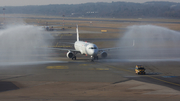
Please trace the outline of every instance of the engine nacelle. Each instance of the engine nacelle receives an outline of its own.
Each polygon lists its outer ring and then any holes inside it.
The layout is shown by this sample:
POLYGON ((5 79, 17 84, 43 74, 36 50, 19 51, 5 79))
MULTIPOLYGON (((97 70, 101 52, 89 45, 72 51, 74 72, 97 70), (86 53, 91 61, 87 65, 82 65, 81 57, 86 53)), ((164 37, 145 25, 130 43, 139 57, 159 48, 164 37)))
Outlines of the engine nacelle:
POLYGON ((102 59, 103 58, 106 58, 107 56, 107 54, 104 50, 101 54, 102 59))
POLYGON ((69 51, 67 54, 67 58, 73 58, 74 56, 73 52, 69 51))

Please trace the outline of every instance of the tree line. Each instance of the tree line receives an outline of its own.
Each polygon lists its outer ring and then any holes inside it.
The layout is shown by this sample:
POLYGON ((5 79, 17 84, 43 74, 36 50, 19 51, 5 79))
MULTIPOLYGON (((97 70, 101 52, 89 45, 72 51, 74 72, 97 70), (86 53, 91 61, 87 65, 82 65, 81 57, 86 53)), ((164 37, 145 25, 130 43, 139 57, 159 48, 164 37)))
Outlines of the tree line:
POLYGON ((67 17, 88 17, 107 18, 180 18, 180 3, 170 2, 158 2, 152 1, 154 2, 137 3, 127 2, 113 2, 109 3, 101 2, 94 3, 74 4, 69 5, 67 4, 59 4, 43 5, 31 6, 33 5, 27 6, 10 6, 2 7, 2 10, 0 10, 0 13, 3 14, 3 10, 7 14, 26 14, 45 15, 50 15, 61 16, 65 15, 67 17), (3 9, 4 7, 6 9, 4 10, 3 9))

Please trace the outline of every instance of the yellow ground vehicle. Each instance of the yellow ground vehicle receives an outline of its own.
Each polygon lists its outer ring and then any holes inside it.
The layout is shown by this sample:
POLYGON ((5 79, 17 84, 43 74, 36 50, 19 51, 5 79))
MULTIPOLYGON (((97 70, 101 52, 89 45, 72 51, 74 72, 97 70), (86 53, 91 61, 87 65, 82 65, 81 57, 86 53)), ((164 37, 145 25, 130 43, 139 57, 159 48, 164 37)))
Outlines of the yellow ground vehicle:
POLYGON ((135 73, 138 74, 144 74, 145 75, 146 74, 145 69, 142 65, 136 65, 135 69, 135 73))

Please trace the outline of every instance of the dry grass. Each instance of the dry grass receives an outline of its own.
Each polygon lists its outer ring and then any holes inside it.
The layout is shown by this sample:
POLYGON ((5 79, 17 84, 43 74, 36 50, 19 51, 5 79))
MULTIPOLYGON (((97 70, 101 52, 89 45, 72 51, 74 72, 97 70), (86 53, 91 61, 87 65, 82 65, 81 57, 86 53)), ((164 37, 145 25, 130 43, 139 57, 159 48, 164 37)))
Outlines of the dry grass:
MULTIPOLYGON (((112 34, 108 33, 104 33, 102 34, 80 34, 80 38, 88 38, 93 39, 97 38, 95 39, 100 38, 98 39, 103 38, 109 39, 110 38, 118 38, 122 36, 118 33, 113 34, 115 33, 112 34)), ((123 34, 122 33, 122 35, 123 35, 123 34)))
MULTIPOLYGON (((119 38, 123 37, 124 34, 128 26, 137 25, 153 25, 165 27, 170 29, 173 30, 179 31, 180 29, 180 23, 176 23, 179 22, 180 22, 180 19, 119 19, 93 18, 68 18, 66 17, 64 21, 65 25, 64 27, 62 26, 63 22, 62 17, 47 16, 49 17, 43 16, 25 15, 8 15, 6 16, 13 17, 15 18, 6 18, 6 21, 10 21, 12 23, 16 23, 24 21, 25 22, 31 24, 36 24, 44 27, 47 21, 49 26, 53 25, 57 25, 59 26, 54 26, 54 28, 62 28, 74 30, 76 29, 76 24, 80 25, 79 26, 79 30, 82 31, 87 31, 98 32, 97 34, 93 33, 88 33, 90 34, 84 33, 80 33, 80 38, 94 39, 97 38, 101 39, 119 38), (107 33, 101 33, 101 30, 107 30, 107 33), (18 17, 28 17, 23 19, 18 17), (128 21, 126 22, 120 22, 122 21, 128 21), (55 18, 60 18, 59 20, 55 18), (140 22, 135 22, 135 21, 139 21, 140 22), (48 19, 46 19, 44 18, 48 18, 48 19), (49 19, 49 18, 53 18, 51 19, 49 19), (93 20, 95 19, 96 21, 93 20)), ((109 41, 105 41, 93 42, 100 48, 113 47, 117 47, 116 43, 118 43, 118 41, 116 40, 114 40, 109 41)), ((0 15, 0 22, 2 23, 4 20, 3 15, 0 15)))
MULTIPOLYGON (((64 22, 66 26, 72 26, 72 27, 76 25, 77 23, 79 26, 83 26, 90 27, 88 28, 78 28, 80 29, 90 31, 92 30, 99 31, 104 29, 99 29, 96 27, 103 27, 120 28, 126 28, 127 26, 138 25, 143 25, 150 24, 165 27, 174 30, 179 30, 180 28, 180 24, 177 23, 177 22, 179 22, 180 22, 180 19, 126 19, 108 18, 71 18, 65 17, 65 18, 64 22), (128 21, 128 23, 120 22, 118 21, 128 21), (92 21, 95 19, 97 21, 92 21), (140 21, 138 22, 133 22, 135 21, 140 21), (153 23, 155 22, 160 22, 158 23, 153 23), (94 28, 90 28, 91 27, 95 27, 94 28), (174 24, 173 22, 176 22, 174 24), (72 20, 67 20, 70 19, 72 20), (172 22, 172 23, 169 23, 170 22, 172 22), (86 21, 87 20, 89 21, 86 21), (102 21, 103 20, 105 21, 102 21)), ((63 21, 64 20, 61 20, 53 19, 54 18, 60 18, 62 19, 62 17, 54 16, 38 16, 28 15, 31 17, 35 17, 38 19, 25 19, 24 18, 25 22, 30 23, 34 22, 38 23, 38 21, 40 25, 45 25, 46 22, 53 23, 53 25, 62 25, 63 21), (49 20, 43 19, 40 18, 52 18, 52 19, 47 19, 49 20)), ((109 30, 109 32, 118 32, 118 30, 114 29, 106 29, 104 30, 109 30)), ((29 16, 27 15, 22 15, 25 16, 29 16)))
POLYGON ((94 42, 94 44, 95 44, 100 48, 105 48, 114 47, 118 47, 118 44, 116 44, 120 42, 118 41, 102 41, 98 42, 94 42))
MULTIPOLYGON (((75 29, 77 23, 80 26, 79 29, 80 30, 90 31, 101 32, 101 30, 105 30, 109 31, 107 33, 95 34, 88 34, 80 33, 80 37, 83 38, 115 38, 122 37, 125 31, 125 28, 129 27, 127 26, 138 25, 145 25, 149 24, 154 25, 165 27, 170 29, 179 31, 180 29, 180 24, 178 23, 173 23, 174 22, 180 22, 180 19, 126 19, 108 18, 71 18, 65 17, 65 22, 64 20, 65 25, 64 29, 75 29), (121 21, 129 21, 127 22, 119 22, 121 21), (92 21, 95 19, 97 21, 92 21), (133 22, 135 21, 140 21, 138 22, 133 22), (148 22, 143 22, 146 21, 148 22), (158 23, 153 23, 156 22, 158 23), (169 22, 173 22, 171 23, 169 22), (68 20, 69 19, 71 20, 68 20)), ((36 15, 18 14, 7 14, 6 17, 15 17, 13 18, 6 18, 6 21, 10 21, 13 23, 23 21, 30 24, 35 24, 43 26, 48 22, 49 26, 54 25, 60 25, 56 27, 53 28, 63 28, 62 23, 63 25, 63 22, 62 17, 58 16, 44 16, 36 15), (23 19, 18 17, 26 17, 23 19), (55 18, 57 18, 62 18, 59 20, 55 18), (44 18, 48 18, 48 19, 46 19, 44 18), (51 19, 49 19, 49 18, 53 18, 51 19)), ((2 13, 1 15, 0 13, 0 22, 2 23, 4 20, 2 13)))

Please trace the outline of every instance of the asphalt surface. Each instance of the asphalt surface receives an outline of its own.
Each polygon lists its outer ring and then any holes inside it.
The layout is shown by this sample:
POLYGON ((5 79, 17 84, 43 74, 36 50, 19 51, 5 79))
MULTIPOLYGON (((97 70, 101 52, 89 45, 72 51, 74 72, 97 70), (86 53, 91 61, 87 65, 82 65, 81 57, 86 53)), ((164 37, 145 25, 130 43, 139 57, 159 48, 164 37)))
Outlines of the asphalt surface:
MULTIPOLYGON (((180 61, 179 48, 171 48, 167 47, 161 48, 151 48, 153 47, 143 49, 138 47, 122 48, 119 50, 108 51, 108 56, 105 60, 100 57, 100 59, 93 62, 90 61, 90 57, 77 54, 77 60, 66 59, 66 51, 58 51, 52 50, 48 55, 44 53, 32 55, 24 61, 24 57, 29 57, 28 55, 19 57, 19 55, 13 57, 13 60, 9 60, 9 57, 3 56, 3 60, 1 57, 0 66, 0 100, 11 101, 77 101, 145 101, 153 101, 151 100, 157 101, 161 100, 168 101, 179 101, 180 97, 180 77, 179 70, 180 72, 179 63, 180 61), (134 70, 136 65, 143 65, 146 70, 146 75, 136 75, 134 70)), ((55 41, 54 46, 61 46, 62 43, 57 44, 55 41)), ((73 40, 69 40, 70 43, 73 40)))
POLYGON ((5 100, 9 101, 12 100, 16 101, 21 100, 35 101, 42 100, 51 101, 51 100, 74 101, 116 101, 123 100, 127 101, 138 100, 163 100, 168 101, 172 99, 179 101, 180 95, 180 88, 179 61, 171 61, 167 60, 157 62, 157 60, 151 61, 145 61, 141 62, 141 60, 137 61, 133 61, 134 59, 123 59, 112 55, 116 53, 110 50, 108 59, 101 59, 94 62, 90 62, 89 57, 77 55, 77 60, 75 61, 66 58, 64 53, 60 52, 57 56, 53 56, 47 57, 44 61, 42 57, 39 61, 31 60, 27 62, 13 62, 9 63, 7 62, 1 63, 0 70, 0 96, 1 100, 5 100), (134 71, 134 67, 138 64, 145 65, 147 75, 136 75, 134 71))

